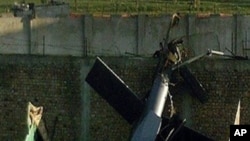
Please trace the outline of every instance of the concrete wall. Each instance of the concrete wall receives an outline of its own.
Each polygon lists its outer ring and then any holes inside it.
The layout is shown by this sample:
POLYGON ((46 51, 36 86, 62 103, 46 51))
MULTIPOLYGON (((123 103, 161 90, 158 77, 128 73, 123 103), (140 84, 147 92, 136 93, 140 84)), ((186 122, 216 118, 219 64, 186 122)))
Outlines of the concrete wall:
POLYGON ((12 54, 10 53, 19 54, 26 54, 28 53, 29 35, 29 29, 27 26, 27 20, 24 18, 0 18, 0 29, 1 27, 0 34, 0 52, 3 53, 12 54))
POLYGON ((190 34, 189 41, 189 45, 194 51, 195 52, 199 53, 204 52, 207 48, 224 51, 226 47, 227 48, 231 49, 232 39, 232 35, 235 31, 234 30, 234 17, 222 17, 218 15, 213 15, 215 16, 207 17, 190 17, 189 22, 189 36, 190 34))
POLYGON ((82 56, 83 54, 83 32, 82 19, 78 18, 79 19, 74 19, 69 17, 67 18, 43 18, 35 19, 31 21, 32 28, 31 29, 31 54, 63 55, 67 55, 82 56))
POLYGON ((69 15, 70 11, 69 4, 64 4, 63 2, 62 4, 54 5, 44 5, 36 6, 35 9, 35 15, 37 18, 48 17, 67 17, 69 15))
MULTIPOLYGON (((154 17, 144 15, 125 17, 121 15, 114 15, 103 17, 95 17, 91 15, 77 16, 79 15, 70 15, 72 16, 60 17, 38 17, 29 21, 29 18, 0 18, 1 53, 16 54, 45 54, 54 55, 91 56, 101 55, 102 56, 125 56, 129 53, 144 56, 150 56, 159 48, 159 44, 165 37, 171 16, 169 15, 154 16, 154 17)), ((248 32, 250 27, 249 23, 250 17, 241 15, 227 16, 212 15, 208 16, 186 15, 182 17, 182 18, 178 27, 174 27, 170 34, 170 39, 181 37, 185 40, 185 45, 189 51, 196 55, 204 52, 209 48, 224 51, 226 47, 239 55, 247 55, 247 51, 242 50, 249 45, 248 41, 250 37, 248 32)))
MULTIPOLYGON (((26 117, 27 119, 27 102, 31 101, 36 105, 44 106, 43 118, 46 122, 48 129, 50 135, 54 134, 54 141, 60 141, 64 140, 75 141, 108 141, 116 141, 118 140, 127 141, 131 132, 131 126, 103 99, 85 82, 86 76, 94 62, 94 58, 59 57, 12 55, 2 55, 0 58, 0 121, 1 129, 0 140, 5 141, 12 140, 23 141, 27 132, 26 117)), ((249 124, 250 108, 249 109, 250 93, 249 89, 250 83, 250 77, 249 73, 250 65, 249 61, 241 61, 206 58, 188 66, 208 91, 209 99, 205 104, 200 103, 198 99, 192 96, 189 87, 182 85, 178 85, 178 91, 171 91, 176 109, 182 118, 186 118, 187 121, 186 126, 191 128, 218 141, 223 141, 229 137, 229 127, 234 121, 238 100, 241 99, 241 124, 249 124)), ((109 57, 103 59, 140 98, 144 97, 151 88, 153 79, 154 69, 156 65, 157 59, 149 58, 109 57)), ((169 115, 169 101, 167 101, 164 112, 165 117, 169 115)), ((177 78, 181 84, 182 80, 177 72, 177 78)))
POLYGON ((120 16, 112 16, 107 18, 98 17, 94 18, 89 16, 86 20, 85 18, 85 23, 89 21, 90 19, 92 23, 90 27, 85 27, 86 30, 86 28, 90 28, 92 29, 92 33, 87 33, 86 38, 89 43, 88 45, 89 55, 101 55, 110 56, 116 55, 121 56, 119 55, 124 55, 125 52, 130 52, 134 53, 136 48, 137 40, 137 35, 136 37, 137 30, 136 26, 137 20, 135 17, 127 18, 123 18, 120 16))

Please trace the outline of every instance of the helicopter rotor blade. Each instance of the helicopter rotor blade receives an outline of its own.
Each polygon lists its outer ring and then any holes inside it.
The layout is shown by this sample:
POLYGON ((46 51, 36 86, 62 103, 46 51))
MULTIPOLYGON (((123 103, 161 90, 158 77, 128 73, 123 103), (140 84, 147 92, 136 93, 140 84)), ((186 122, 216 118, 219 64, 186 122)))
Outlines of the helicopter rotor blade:
POLYGON ((144 104, 122 80, 99 58, 97 58, 92 68, 86 78, 87 83, 102 97, 125 119, 131 124, 140 117, 144 107, 144 104))

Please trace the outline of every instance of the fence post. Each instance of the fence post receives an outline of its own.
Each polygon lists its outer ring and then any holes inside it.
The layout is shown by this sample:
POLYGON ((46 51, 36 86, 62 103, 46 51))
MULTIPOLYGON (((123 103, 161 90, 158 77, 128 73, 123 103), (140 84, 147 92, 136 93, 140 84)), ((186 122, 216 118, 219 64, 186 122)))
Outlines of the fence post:
POLYGON ((75 6, 75 11, 77 11, 77 0, 74 0, 75 6))
POLYGON ((136 0, 136 6, 137 14, 139 14, 139 0, 136 0))
POLYGON ((43 57, 45 54, 45 35, 43 35, 43 57))
POLYGON ((166 13, 168 13, 168 3, 166 1, 166 13))
POLYGON ((87 2, 86 14, 87 13, 89 13, 89 2, 87 2))

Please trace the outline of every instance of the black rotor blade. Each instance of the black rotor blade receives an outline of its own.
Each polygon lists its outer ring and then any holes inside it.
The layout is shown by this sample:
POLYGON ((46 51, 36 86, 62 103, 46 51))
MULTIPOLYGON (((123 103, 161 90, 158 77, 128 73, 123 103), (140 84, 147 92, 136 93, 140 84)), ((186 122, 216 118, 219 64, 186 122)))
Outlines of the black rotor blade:
POLYGON ((180 74, 183 78, 185 82, 189 85, 192 90, 193 94, 203 103, 207 101, 208 99, 208 94, 204 87, 202 85, 190 71, 186 66, 182 66, 184 67, 179 68, 180 72, 180 74))
POLYGON ((97 58, 92 69, 90 71, 86 79, 86 80, 91 87, 102 97, 121 115, 131 124, 140 117, 141 114, 143 109, 143 103, 131 90, 110 68, 99 58, 97 58))
POLYGON ((172 133, 169 133, 173 130, 172 134, 168 141, 214 141, 214 140, 200 133, 189 128, 185 126, 184 127, 184 122, 179 119, 175 120, 174 122, 167 118, 163 117, 162 120, 162 124, 160 132, 156 140, 157 141, 165 141, 167 137, 172 133))

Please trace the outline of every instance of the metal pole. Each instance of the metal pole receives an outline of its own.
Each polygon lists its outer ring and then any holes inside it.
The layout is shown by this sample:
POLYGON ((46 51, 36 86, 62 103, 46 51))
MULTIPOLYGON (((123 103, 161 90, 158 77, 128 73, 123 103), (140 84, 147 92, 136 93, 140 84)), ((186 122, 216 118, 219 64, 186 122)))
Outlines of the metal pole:
POLYGON ((77 11, 77 0, 74 0, 75 6, 75 11, 77 11))
POLYGON ((136 1, 137 14, 139 14, 139 0, 136 1))
POLYGON ((231 39, 231 50, 234 54, 234 32, 232 32, 231 39))
POLYGON ((43 35, 43 55, 45 55, 45 35, 43 35))
MULTIPOLYGON (((248 32, 246 31, 245 44, 245 48, 248 48, 248 32)), ((245 56, 247 56, 247 50, 245 53, 245 56)))

